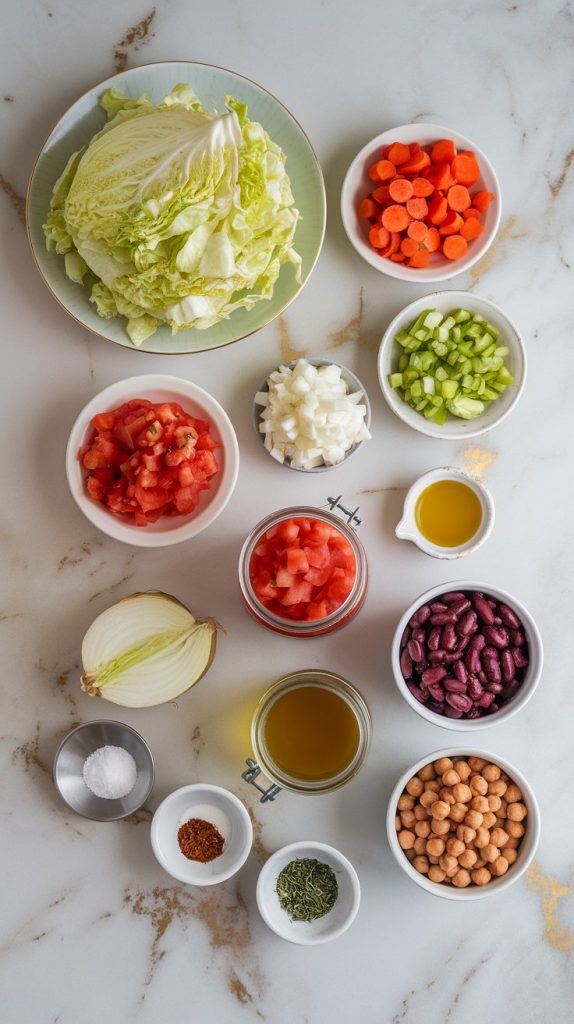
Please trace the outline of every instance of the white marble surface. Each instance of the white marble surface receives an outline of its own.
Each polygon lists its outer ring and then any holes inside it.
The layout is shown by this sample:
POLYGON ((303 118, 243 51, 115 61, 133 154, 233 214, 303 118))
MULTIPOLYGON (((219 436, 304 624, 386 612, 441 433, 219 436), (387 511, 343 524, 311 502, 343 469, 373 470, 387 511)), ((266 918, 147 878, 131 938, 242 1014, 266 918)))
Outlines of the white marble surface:
POLYGON ((364 2, 158 2, 147 40, 128 44, 129 30, 152 12, 141 0, 85 2, 23 0, 2 10, 0 200, 3 415, 2 734, 2 1019, 5 1024, 151 1024, 209 1019, 225 1024, 266 1020, 276 1024, 392 1024, 567 1021, 571 1019, 574 934, 572 783, 572 678, 570 582, 574 571, 572 524, 572 281, 572 7, 566 2, 364 2), (54 303, 33 268, 21 216, 21 200, 34 156, 57 117, 80 93, 125 61, 128 65, 162 59, 195 59, 234 68, 265 85, 289 106, 315 142, 328 183, 329 221, 323 254, 307 288, 278 323, 224 353, 182 358, 142 357, 83 334, 54 303), (498 170, 504 198, 503 225, 494 249, 469 275, 452 282, 498 301, 523 329, 530 365, 526 392, 514 414, 470 453, 463 446, 424 439, 401 424, 385 406, 375 378, 376 341, 395 312, 426 289, 397 284, 364 264, 345 241, 337 202, 345 168, 358 147, 381 130, 413 119, 437 121, 461 130, 486 150, 498 170), (421 721, 399 697, 389 670, 389 639, 403 607, 426 587, 464 572, 514 591, 535 614, 547 645, 544 678, 531 704, 509 724, 484 731, 479 744, 519 764, 539 794, 544 826, 535 869, 504 895, 462 907, 425 895, 397 868, 384 838, 385 802, 399 773, 424 753, 451 744, 452 734, 421 721), (66 489, 62 454, 75 413, 97 390, 124 376, 157 370, 183 375, 211 390, 233 417, 243 454, 239 486, 223 517, 200 540, 162 552, 131 549, 100 536, 80 515, 66 489), (152 857, 147 813, 133 823, 96 824, 67 813, 53 788, 50 766, 57 743, 74 722, 103 716, 122 718, 143 732, 157 757, 157 783, 149 808, 175 787, 197 779, 224 784, 253 806, 258 841, 239 877, 214 891, 186 889, 166 876, 152 857), (330 638, 309 642, 283 641, 251 623, 240 605, 235 582, 237 554, 248 529, 267 511, 299 501, 323 503, 329 490, 361 503, 372 582, 366 606, 354 624, 330 638), (373 710, 374 743, 362 774, 342 792, 316 799, 283 794, 276 805, 257 806, 239 777, 252 705, 268 682, 289 670, 312 665, 338 670, 359 686, 373 710), (208 678, 174 706, 124 714, 79 692, 78 662, 81 637, 90 620, 112 600, 150 586, 172 591, 201 614, 214 614, 227 628, 208 678), (262 375, 292 348, 345 361, 368 385, 374 413, 374 441, 346 468, 310 480, 266 462, 251 429, 250 399, 262 375), (351 858, 361 877, 364 901, 354 927, 336 943, 310 950, 281 943, 260 920, 253 895, 258 870, 266 852, 303 837, 329 841, 351 858), (447 463, 482 465, 498 506, 494 536, 461 568, 441 564, 393 538, 404 488, 425 469, 447 463))

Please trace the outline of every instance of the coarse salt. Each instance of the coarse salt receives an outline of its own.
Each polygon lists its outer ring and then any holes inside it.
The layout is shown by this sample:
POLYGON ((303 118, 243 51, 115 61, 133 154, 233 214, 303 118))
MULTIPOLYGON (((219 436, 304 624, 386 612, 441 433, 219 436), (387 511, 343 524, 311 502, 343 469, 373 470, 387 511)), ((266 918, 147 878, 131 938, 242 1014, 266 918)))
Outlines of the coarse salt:
POLYGON ((83 771, 84 782, 95 796, 105 799, 119 799, 128 795, 132 790, 135 784, 137 776, 137 768, 133 756, 124 748, 112 745, 105 745, 95 750, 84 762, 83 771))

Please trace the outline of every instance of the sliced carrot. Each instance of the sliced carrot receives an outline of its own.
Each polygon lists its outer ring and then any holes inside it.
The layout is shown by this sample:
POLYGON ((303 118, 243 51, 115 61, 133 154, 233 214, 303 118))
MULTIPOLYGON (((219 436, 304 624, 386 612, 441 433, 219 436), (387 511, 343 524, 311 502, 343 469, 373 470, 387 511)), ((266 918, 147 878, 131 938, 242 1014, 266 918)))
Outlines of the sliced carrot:
POLYGON ((408 200, 406 204, 407 212, 414 218, 420 220, 426 217, 428 213, 428 205, 426 199, 422 198, 413 198, 408 200))
POLYGON ((450 163, 454 158, 456 154, 456 149, 453 141, 449 139, 443 139, 436 142, 432 148, 431 157, 432 163, 445 162, 450 163))
POLYGON ((430 257, 429 256, 429 252, 425 249, 419 248, 417 252, 413 254, 408 263, 408 267, 419 268, 419 269, 428 266, 430 257))
POLYGON ((388 158, 390 160, 397 165, 401 165, 410 159, 410 150, 409 146, 399 142, 392 144, 389 149, 388 158))
POLYGON ((407 233, 409 237, 417 242, 422 242, 426 239, 428 232, 427 224, 420 220, 414 220, 407 229, 407 233))
POLYGON ((471 206, 471 198, 468 190, 464 185, 457 184, 449 188, 447 195, 447 200, 451 210, 461 213, 463 212, 471 206))
POLYGON ((460 234, 465 240, 470 241, 480 236, 484 229, 484 227, 478 219, 474 217, 465 220, 460 229, 460 234))
POLYGON ((391 232, 391 236, 390 249, 391 254, 398 250, 401 242, 401 236, 400 232, 391 232))
POLYGON ((450 165, 444 162, 434 164, 427 173, 426 177, 432 184, 436 190, 446 190, 452 185, 453 181, 450 165))
POLYGON ((459 234, 453 234, 444 239, 443 246, 443 253, 446 258, 450 260, 456 260, 464 256, 468 248, 468 242, 459 234))
POLYGON ((466 220, 470 218, 474 218, 479 219, 480 217, 480 213, 475 207, 471 206, 471 207, 463 212, 463 218, 466 220))
POLYGON ((389 189, 389 185, 381 185, 377 188, 371 193, 371 198, 381 205, 384 205, 388 203, 390 198, 389 189))
POLYGON ((377 249, 383 249, 388 246, 390 239, 390 232, 381 224, 376 224, 371 227, 369 231, 369 241, 372 246, 377 249))
POLYGON ((390 147, 388 146, 385 146, 381 147, 381 159, 387 159, 390 147))
POLYGON ((410 216, 404 206, 398 204, 394 204, 387 207, 383 212, 381 220, 384 226, 391 232, 400 232, 407 228, 410 221, 410 216))
POLYGON ((460 151, 454 158, 451 165, 452 172, 457 183, 468 187, 476 183, 480 175, 480 170, 474 153, 470 151, 460 151))
POLYGON ((414 154, 411 154, 410 159, 405 163, 401 165, 401 174, 406 175, 414 174, 418 176, 423 171, 431 165, 430 156, 422 150, 414 154))
POLYGON ((418 198, 427 198, 434 190, 434 186, 427 178, 421 177, 415 177, 412 182, 414 196, 418 198))
POLYGON ((424 241, 426 247, 430 253, 437 251, 440 246, 440 236, 436 227, 430 227, 424 241))
POLYGON ((484 212, 493 200, 494 196, 492 193, 486 190, 477 191, 472 198, 472 205, 480 212, 484 212))
POLYGON ((411 157, 420 152, 421 151, 421 147, 420 143, 416 142, 412 142, 414 143, 409 144, 410 154, 411 157))
POLYGON ((379 160, 376 166, 379 181, 383 182, 392 179, 396 172, 395 166, 389 159, 379 160))
POLYGON ((445 197, 437 193, 436 195, 432 197, 429 206, 428 220, 434 225, 440 225, 445 219, 448 213, 448 204, 445 197))
POLYGON ((377 166, 379 166, 375 163, 368 168, 368 175, 371 180, 379 184, 380 180, 378 173, 377 166))
POLYGON ((462 217, 457 212, 450 210, 445 219, 441 224, 439 228, 439 233, 444 236, 458 233, 461 227, 464 222, 462 217))
POLYGON ((418 242, 411 237, 407 237, 402 240, 401 245, 401 250, 403 254, 407 257, 411 257, 418 251, 419 247, 418 242))
POLYGON ((362 219, 369 219, 375 216, 378 210, 378 206, 372 198, 366 197, 359 203, 358 210, 358 216, 362 219))
POLYGON ((405 259, 405 255, 401 252, 396 252, 390 256, 390 260, 394 262, 399 263, 403 262, 405 259))
POLYGON ((389 186, 390 197, 397 203, 404 203, 413 196, 413 185, 408 179, 400 177, 395 177, 389 186))

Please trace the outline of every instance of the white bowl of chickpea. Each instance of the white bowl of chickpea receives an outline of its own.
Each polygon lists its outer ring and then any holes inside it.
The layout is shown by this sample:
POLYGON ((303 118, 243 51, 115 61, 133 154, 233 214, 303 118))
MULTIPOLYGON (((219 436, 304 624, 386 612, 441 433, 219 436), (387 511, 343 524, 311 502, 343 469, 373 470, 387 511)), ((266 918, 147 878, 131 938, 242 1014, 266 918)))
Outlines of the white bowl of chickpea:
POLYGON ((534 857, 540 834, 540 813, 534 793, 521 772, 504 759, 484 751, 472 749, 448 748, 422 758, 401 776, 391 795, 387 815, 387 833, 390 846, 398 864, 417 885, 434 895, 453 900, 473 900, 501 892, 523 875, 534 857))

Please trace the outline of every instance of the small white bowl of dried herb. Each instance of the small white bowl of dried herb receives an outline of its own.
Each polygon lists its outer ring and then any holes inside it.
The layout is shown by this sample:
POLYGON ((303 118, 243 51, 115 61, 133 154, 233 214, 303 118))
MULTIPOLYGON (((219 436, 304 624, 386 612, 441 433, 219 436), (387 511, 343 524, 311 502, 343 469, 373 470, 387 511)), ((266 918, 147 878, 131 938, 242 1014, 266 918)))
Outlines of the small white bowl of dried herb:
POLYGON ((302 841, 282 847, 266 862, 259 875, 256 894, 258 908, 265 923, 281 938, 300 945, 314 945, 330 941, 338 937, 349 928, 356 916, 360 905, 360 883, 356 872, 351 863, 336 849, 320 842, 302 841))

